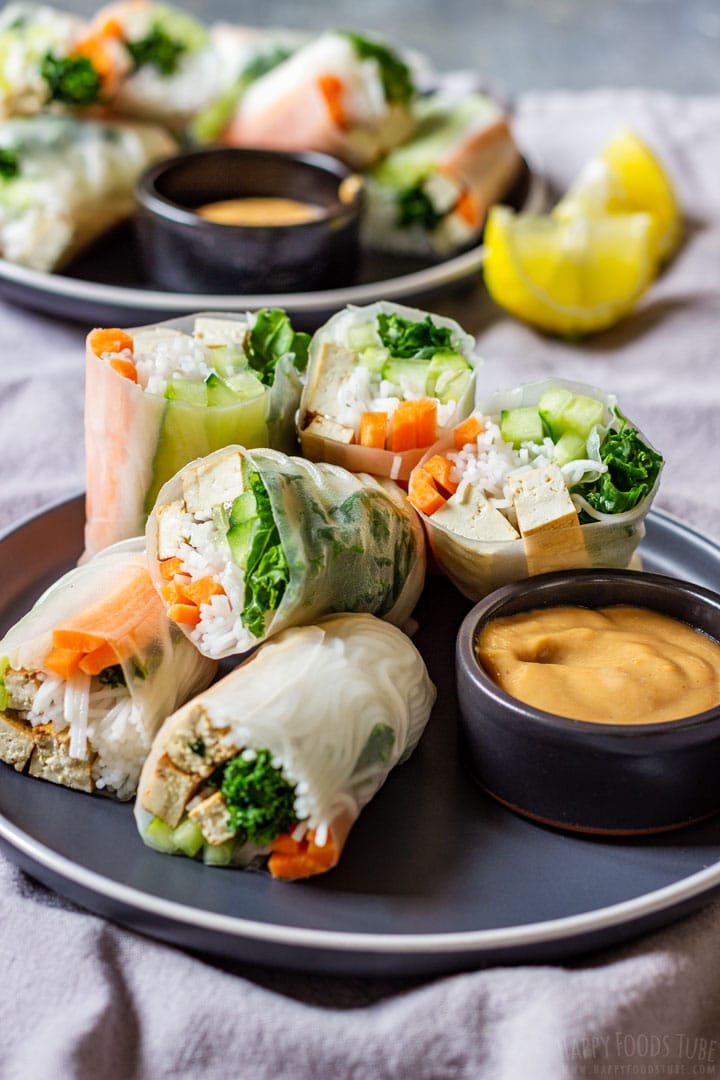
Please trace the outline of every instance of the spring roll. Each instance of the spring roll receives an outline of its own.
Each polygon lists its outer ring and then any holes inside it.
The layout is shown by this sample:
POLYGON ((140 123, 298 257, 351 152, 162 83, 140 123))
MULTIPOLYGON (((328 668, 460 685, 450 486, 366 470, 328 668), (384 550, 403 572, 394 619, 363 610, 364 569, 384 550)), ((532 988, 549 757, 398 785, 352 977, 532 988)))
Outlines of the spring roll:
POLYGON ((474 340, 454 320, 390 302, 380 302, 364 307, 349 307, 335 315, 313 335, 306 378, 297 419, 302 452, 309 458, 405 482, 427 447, 469 414, 474 404, 475 370, 479 363, 474 340))
POLYGON ((81 120, 68 116, 46 114, 30 117, 0 121, 0 256, 39 271, 57 270, 108 228, 135 212, 134 185, 144 167, 175 150, 175 141, 161 128, 149 125, 81 120))
POLYGON ((217 668, 213 661, 200 655, 168 619, 149 576, 143 541, 139 539, 110 550, 64 575, 0 641, 0 759, 18 771, 86 792, 98 791, 126 800, 134 795, 141 767, 155 734, 168 714, 210 684, 217 668))
POLYGON ((488 96, 472 94, 451 102, 438 94, 418 101, 414 109, 417 125, 411 138, 388 154, 366 177, 366 206, 363 221, 363 239, 368 248, 433 258, 448 255, 479 239, 489 206, 502 199, 519 173, 521 157, 510 130, 507 118, 500 106, 488 96))
POLYGON ((350 827, 396 765, 407 758, 419 740, 435 701, 435 691, 419 652, 403 632, 365 613, 332 617, 315 625, 288 629, 259 648, 251 658, 169 718, 156 737, 141 776, 135 808, 137 826, 145 843, 159 851, 201 857, 209 864, 266 867, 274 877, 292 880, 327 871, 338 863, 350 827))
POLYGON ((657 492, 664 458, 620 411, 615 396, 590 386, 563 380, 545 380, 498 393, 479 402, 473 414, 430 450, 410 476, 409 499, 422 515, 435 560, 463 593, 475 601, 498 586, 535 574, 572 568, 628 567, 644 534, 644 519, 657 492))
POLYGON ((425 564, 423 531, 405 496, 394 484, 270 450, 231 447, 187 465, 161 489, 146 530, 150 570, 171 619, 177 622, 205 655, 218 658, 246 652, 267 637, 293 625, 308 624, 332 612, 370 612, 401 626, 407 623, 423 586, 425 564))
POLYGON ((415 94, 413 75, 405 60, 383 43, 354 33, 328 32, 298 50, 288 59, 252 83, 243 95, 233 118, 222 137, 227 145, 252 146, 290 151, 317 150, 339 158, 356 168, 366 168, 409 135, 413 125, 410 103, 415 94))
POLYGON ((192 316, 134 330, 95 329, 87 339, 85 413, 86 467, 86 554, 90 554, 119 540, 141 534, 161 486, 184 465, 226 445, 267 446, 291 452, 296 446, 294 420, 301 392, 300 371, 305 367, 309 336, 295 333, 286 314, 276 308, 242 316, 192 316))

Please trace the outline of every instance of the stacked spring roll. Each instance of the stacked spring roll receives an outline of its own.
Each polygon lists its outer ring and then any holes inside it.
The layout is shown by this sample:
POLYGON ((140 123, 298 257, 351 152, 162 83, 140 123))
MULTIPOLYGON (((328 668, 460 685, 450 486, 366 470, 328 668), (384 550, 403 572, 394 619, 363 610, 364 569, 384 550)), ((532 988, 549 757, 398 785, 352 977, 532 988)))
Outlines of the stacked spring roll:
POLYGON ((0 122, 0 255, 10 261, 43 271, 55 270, 108 228, 134 212, 134 185, 141 172, 151 163, 175 151, 176 143, 161 127, 139 123, 81 120, 61 115, 45 114, 32 117, 18 117, 0 122))
POLYGON ((571 568, 628 566, 644 533, 644 519, 657 492, 664 459, 619 410, 615 397, 593 387, 564 380, 544 380, 498 393, 479 402, 474 413, 431 449, 411 474, 408 497, 422 516, 436 562, 464 594, 476 600, 498 586, 533 574, 571 568))
POLYGON ((61 578, 0 641, 0 759, 19 771, 83 791, 99 790, 123 800, 134 796, 140 770, 156 731, 170 712, 211 683, 217 665, 197 652, 167 619, 149 576, 142 540, 111 549, 61 578))
POLYGON ((222 137, 227 145, 254 146, 291 151, 315 150, 336 156, 356 168, 366 168, 408 136, 414 126, 410 104, 415 94, 413 75, 405 59, 382 42, 353 33, 328 32, 300 48, 290 57, 253 82, 239 100, 237 109, 222 137))
POLYGON ((308 624, 332 612, 369 612, 401 626, 408 621, 424 584, 424 540, 420 523, 402 492, 394 484, 270 450, 230 447, 184 467, 160 492, 146 529, 148 557, 153 579, 167 606, 168 617, 179 623, 199 650, 215 659, 246 652, 268 636, 293 625, 308 624))
POLYGON ((117 329, 97 329, 88 336, 86 366, 85 424, 87 476, 86 553, 91 554, 116 541, 141 534, 161 486, 186 463, 229 444, 268 446, 286 451, 295 447, 294 417, 301 392, 300 373, 306 362, 308 335, 295 333, 287 316, 277 308, 243 316, 192 316, 128 332, 117 329))
POLYGON ((349 307, 337 313, 312 337, 307 376, 298 414, 298 430, 304 455, 313 460, 327 461, 351 469, 405 481, 427 447, 470 413, 474 403, 475 370, 479 363, 474 340, 454 320, 397 304, 382 301, 365 307, 349 307))
POLYGON ((366 207, 363 222, 363 240, 369 248, 428 257, 446 256, 478 239, 489 207, 505 195, 519 173, 521 158, 511 133, 506 115, 496 102, 484 95, 472 94, 451 101, 439 93, 418 101, 414 108, 417 125, 412 137, 388 154, 366 177, 366 207))
POLYGON ((143 841, 160 851, 195 856, 215 865, 266 865, 273 876, 292 880, 327 871, 338 861, 350 827, 393 768, 410 754, 422 734, 436 696, 421 656, 404 633, 370 615, 335 616, 312 626, 290 628, 260 647, 251 658, 168 719, 156 737, 140 778, 135 813, 143 841))

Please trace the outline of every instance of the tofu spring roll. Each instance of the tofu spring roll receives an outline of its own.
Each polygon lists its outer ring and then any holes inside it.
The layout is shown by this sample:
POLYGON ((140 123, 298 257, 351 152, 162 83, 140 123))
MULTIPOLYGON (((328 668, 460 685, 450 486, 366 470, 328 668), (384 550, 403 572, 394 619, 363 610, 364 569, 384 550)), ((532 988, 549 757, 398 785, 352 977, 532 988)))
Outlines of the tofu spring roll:
POLYGON ((124 800, 133 797, 142 764, 156 732, 169 713, 209 684, 217 670, 214 662, 200 655, 168 619, 150 579, 142 539, 108 551, 63 576, 0 641, 0 759, 19 771, 85 792, 100 791, 124 800))
POLYGON ((313 335, 309 356, 308 372, 298 415, 298 430, 304 455, 313 460, 327 461, 355 471, 363 471, 405 482, 426 448, 468 415, 474 404, 475 370, 481 361, 475 351, 475 341, 454 320, 401 305, 383 301, 364 307, 349 306, 335 315, 313 335))
POLYGON ((520 171, 521 157, 510 130, 507 118, 500 106, 486 95, 470 94, 457 100, 448 100, 439 94, 419 99, 413 110, 417 124, 415 132, 406 142, 392 151, 370 171, 366 178, 366 204, 363 222, 363 240, 369 248, 425 257, 445 256, 477 240, 481 233, 488 208, 506 194, 520 171))
POLYGON ((150 573, 166 604, 168 616, 180 625, 200 651, 217 659, 246 652, 267 637, 293 625, 307 624, 333 612, 369 612, 401 626, 407 623, 423 586, 425 565, 424 540, 419 520, 397 485, 267 449, 226 448, 185 467, 162 488, 148 523, 146 535, 150 573))
POLYGON ((142 773, 135 808, 137 826, 145 843, 161 852, 198 856, 209 864, 266 867, 274 877, 293 880, 324 872, 336 865, 352 824, 395 766, 409 756, 423 732, 436 696, 419 651, 401 631, 369 614, 334 616, 315 625, 288 629, 259 648, 248 661, 168 718, 156 737, 142 773))
POLYGON ((176 149, 175 141, 162 129, 152 125, 78 119, 66 115, 44 114, 33 117, 17 118, 0 121, 0 255, 7 260, 44 272, 58 269, 105 230, 135 212, 134 184, 145 167, 176 149))
POLYGON ((300 373, 306 362, 308 335, 295 333, 287 316, 277 308, 243 316, 192 316, 134 330, 95 329, 87 339, 85 410, 86 469, 86 554, 90 554, 116 541, 141 534, 161 486, 186 463, 229 444, 268 446, 286 451, 296 448, 294 418, 301 391, 300 373))
POLYGON ((252 146, 290 151, 317 150, 339 158, 356 168, 366 168, 408 136, 414 126, 409 104, 416 93, 411 69, 401 56, 382 42, 353 33, 327 32, 296 51, 292 56, 252 83, 241 98, 236 111, 221 140, 229 145, 252 146))
POLYGON ((571 568, 628 566, 644 533, 644 520, 658 488, 664 458, 620 411, 615 396, 586 385, 563 380, 546 380, 500 392, 480 402, 471 416, 430 450, 410 476, 409 499, 422 515, 435 560, 464 594, 476 600, 500 585, 538 573, 571 568))

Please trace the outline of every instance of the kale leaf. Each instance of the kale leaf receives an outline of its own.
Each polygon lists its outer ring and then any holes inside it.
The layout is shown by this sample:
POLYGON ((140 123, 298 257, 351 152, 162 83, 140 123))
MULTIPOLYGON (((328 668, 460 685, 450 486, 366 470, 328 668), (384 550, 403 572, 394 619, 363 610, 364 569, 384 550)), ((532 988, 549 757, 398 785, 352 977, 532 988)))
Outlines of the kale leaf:
POLYGON ((397 54, 382 43, 353 32, 347 32, 347 36, 351 42, 357 55, 362 59, 373 59, 378 63, 385 97, 388 102, 406 103, 412 99, 415 93, 415 88, 409 67, 401 60, 397 54))
POLYGON ((48 52, 43 59, 41 66, 41 75, 48 85, 49 100, 76 106, 91 105, 99 100, 101 87, 100 77, 89 58, 84 56, 59 58, 48 52))
POLYGON ((663 457, 642 441, 637 430, 629 426, 623 417, 621 427, 617 430, 609 430, 602 441, 599 451, 601 460, 609 468, 595 481, 586 487, 581 486, 576 489, 596 511, 608 514, 622 513, 632 509, 648 495, 655 483, 663 463, 663 457))
POLYGON ((0 148, 0 177, 5 180, 12 179, 18 175, 20 171, 20 165, 17 151, 11 148, 0 148))
POLYGON ((277 610, 289 580, 289 568, 272 512, 269 495, 258 473, 251 473, 248 481, 256 500, 257 522, 254 528, 247 557, 244 579, 244 605, 241 617, 243 624, 257 639, 265 635, 265 614, 277 610))
POLYGON ((258 313, 255 324, 250 333, 248 348, 248 365, 253 369, 264 384, 269 385, 273 384, 277 362, 284 355, 291 353, 293 357, 293 363, 297 370, 304 371, 307 364, 310 335, 295 331, 287 314, 280 309, 263 309, 258 313))
POLYGON ((260 845, 266 845, 297 823, 294 808, 295 789, 272 763, 272 755, 268 749, 260 749, 252 761, 246 761, 242 755, 237 755, 228 762, 222 773, 221 791, 229 810, 231 827, 236 830, 241 829, 249 842, 260 845))
POLYGON ((126 47, 132 58, 136 69, 151 65, 158 69, 162 75, 168 76, 173 74, 177 69, 181 55, 186 51, 187 45, 183 42, 173 38, 156 22, 144 38, 126 42, 126 47))
POLYGON ((387 348, 393 357, 405 359, 430 359, 443 350, 452 350, 452 336, 449 328, 436 326, 428 314, 422 322, 413 322, 395 314, 378 313, 377 318, 377 328, 383 346, 387 348))

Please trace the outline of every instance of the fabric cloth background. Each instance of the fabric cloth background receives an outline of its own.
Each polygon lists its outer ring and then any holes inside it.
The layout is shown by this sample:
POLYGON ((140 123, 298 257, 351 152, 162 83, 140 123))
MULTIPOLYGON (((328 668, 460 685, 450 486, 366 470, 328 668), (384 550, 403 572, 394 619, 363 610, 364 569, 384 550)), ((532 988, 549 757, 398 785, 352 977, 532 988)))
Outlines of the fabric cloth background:
MULTIPOLYGON (((21 1080, 116 1077, 281 1078, 323 1077, 502 1080, 562 1080, 597 1076, 720 1075, 720 905, 714 903, 680 922, 619 948, 559 965, 498 967, 424 981, 310 976, 216 961, 183 952, 104 921, 59 898, 0 857, 0 970, 4 995, 0 1024, 0 1077, 21 1080)), ((510 319, 491 304, 478 283, 425 305, 455 316, 481 340, 484 390, 556 374, 616 392, 627 411, 668 459, 656 504, 716 541, 720 541, 720 492, 717 459, 720 440, 720 99, 600 89, 583 94, 530 94, 517 102, 515 125, 519 141, 552 185, 561 188, 620 125, 631 125, 654 146, 674 178, 687 218, 686 243, 634 313, 619 326, 579 345, 552 340, 510 319)), ((84 476, 82 433, 84 335, 89 328, 0 304, 0 527, 82 488, 84 476)))

